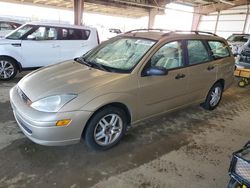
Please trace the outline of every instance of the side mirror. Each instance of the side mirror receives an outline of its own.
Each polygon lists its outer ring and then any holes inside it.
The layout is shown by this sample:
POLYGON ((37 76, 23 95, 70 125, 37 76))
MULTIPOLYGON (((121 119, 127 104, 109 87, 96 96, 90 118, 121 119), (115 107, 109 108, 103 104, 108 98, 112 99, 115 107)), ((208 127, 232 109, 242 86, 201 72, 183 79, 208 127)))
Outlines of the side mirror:
POLYGON ((29 40, 35 40, 37 38, 33 35, 28 35, 27 38, 29 40))
POLYGON ((151 67, 145 70, 143 75, 141 76, 160 76, 167 75, 168 73, 167 69, 166 69, 162 67, 151 67))

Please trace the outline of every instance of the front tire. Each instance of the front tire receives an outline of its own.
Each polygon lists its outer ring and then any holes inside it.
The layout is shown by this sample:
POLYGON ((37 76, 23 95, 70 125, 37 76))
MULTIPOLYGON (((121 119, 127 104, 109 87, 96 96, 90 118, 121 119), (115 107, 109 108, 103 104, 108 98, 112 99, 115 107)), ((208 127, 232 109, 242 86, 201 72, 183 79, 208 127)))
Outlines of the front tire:
POLYGON ((126 113, 122 109, 115 107, 110 106, 103 109, 94 114, 93 116, 88 123, 85 131, 85 135, 84 136, 86 145, 90 148, 96 150, 105 150, 109 149, 114 146, 121 140, 125 133, 127 128, 128 120, 126 113))
POLYGON ((10 58, 4 57, 0 57, 0 80, 10 80, 14 78, 16 76, 18 69, 16 62, 10 58))
POLYGON ((208 110, 213 110, 219 105, 222 95, 223 91, 223 87, 222 87, 221 83, 217 83, 213 85, 213 86, 208 93, 208 94, 205 101, 203 105, 204 108, 208 110))

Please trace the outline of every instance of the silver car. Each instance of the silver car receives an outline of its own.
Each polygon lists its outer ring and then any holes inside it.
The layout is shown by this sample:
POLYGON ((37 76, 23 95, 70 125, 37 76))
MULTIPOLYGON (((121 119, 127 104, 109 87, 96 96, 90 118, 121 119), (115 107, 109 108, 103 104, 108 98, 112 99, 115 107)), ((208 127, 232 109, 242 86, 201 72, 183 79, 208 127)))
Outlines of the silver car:
POLYGON ((222 38, 208 34, 204 35, 198 32, 187 34, 173 32, 149 31, 138 30, 129 32, 111 39, 103 43, 83 56, 74 60, 46 67, 33 72, 24 77, 10 92, 10 100, 17 123, 27 137, 38 144, 47 145, 65 145, 79 142, 82 137, 89 147, 102 150, 110 148, 119 142, 124 135, 128 126, 144 119, 194 103, 202 103, 205 109, 212 110, 216 108, 220 102, 223 91, 229 87, 233 81, 234 59, 226 41, 222 38))

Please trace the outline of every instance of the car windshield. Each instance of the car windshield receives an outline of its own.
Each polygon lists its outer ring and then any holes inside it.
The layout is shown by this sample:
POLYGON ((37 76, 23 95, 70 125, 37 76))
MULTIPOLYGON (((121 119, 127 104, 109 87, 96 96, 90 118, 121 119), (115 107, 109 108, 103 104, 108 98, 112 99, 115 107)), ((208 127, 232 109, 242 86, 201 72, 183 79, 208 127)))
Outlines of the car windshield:
POLYGON ((29 25, 24 25, 20 27, 12 32, 5 37, 8 39, 18 40, 19 39, 33 28, 33 26, 29 25))
POLYGON ((244 35, 234 35, 230 36, 227 40, 230 42, 247 42, 249 37, 250 36, 244 35))
POLYGON ((115 71, 128 73, 129 72, 138 64, 141 59, 146 53, 156 42, 156 41, 146 39, 136 38, 119 38, 121 37, 110 40, 102 44, 98 47, 85 55, 83 57, 86 62, 91 63, 99 64, 115 71))

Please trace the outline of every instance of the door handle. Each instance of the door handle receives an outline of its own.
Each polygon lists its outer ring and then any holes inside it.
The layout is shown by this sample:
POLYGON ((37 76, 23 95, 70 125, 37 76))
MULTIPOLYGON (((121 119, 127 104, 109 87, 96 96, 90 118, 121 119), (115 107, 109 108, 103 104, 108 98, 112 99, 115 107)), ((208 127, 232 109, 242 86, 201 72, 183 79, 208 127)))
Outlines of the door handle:
POLYGON ((215 68, 212 64, 211 66, 208 66, 207 69, 209 71, 214 69, 215 68))
POLYGON ((181 79, 185 77, 185 74, 177 74, 175 78, 176 79, 181 79))
POLYGON ((21 47, 21 43, 12 43, 11 45, 15 47, 21 47))

